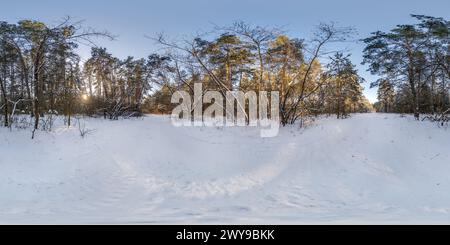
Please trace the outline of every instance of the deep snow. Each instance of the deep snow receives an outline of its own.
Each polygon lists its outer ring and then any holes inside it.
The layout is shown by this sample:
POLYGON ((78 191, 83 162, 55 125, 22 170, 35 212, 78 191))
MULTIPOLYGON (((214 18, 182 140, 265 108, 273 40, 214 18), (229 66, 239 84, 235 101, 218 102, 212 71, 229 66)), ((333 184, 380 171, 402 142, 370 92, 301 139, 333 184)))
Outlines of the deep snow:
POLYGON ((0 223, 233 223, 256 224, 277 223, 283 224, 324 223, 450 223, 450 130, 439 128, 434 124, 392 114, 359 114, 345 120, 322 119, 305 129, 294 127, 281 128, 278 138, 260 138, 258 128, 215 128, 173 127, 168 116, 149 116, 142 119, 111 121, 96 119, 86 119, 86 127, 96 130, 84 138, 79 137, 78 127, 57 126, 51 133, 39 132, 35 140, 31 140, 29 130, 16 130, 0 129, 0 223))

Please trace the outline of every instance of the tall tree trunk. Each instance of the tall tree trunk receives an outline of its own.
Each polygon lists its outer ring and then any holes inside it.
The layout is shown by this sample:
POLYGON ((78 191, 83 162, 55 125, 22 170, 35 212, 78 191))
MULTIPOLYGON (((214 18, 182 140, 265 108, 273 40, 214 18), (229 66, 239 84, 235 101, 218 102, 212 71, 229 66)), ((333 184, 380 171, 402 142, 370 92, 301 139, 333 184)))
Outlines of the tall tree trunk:
POLYGON ((70 75, 69 80, 67 86, 68 91, 67 98, 67 107, 68 123, 68 127, 72 126, 71 125, 71 118, 72 110, 71 106, 72 98, 72 89, 73 73, 72 66, 70 69, 70 75))
POLYGON ((0 79, 0 85, 3 98, 4 106, 4 119, 5 117, 4 126, 7 127, 8 127, 9 124, 8 119, 8 100, 7 98, 5 84, 4 84, 2 79, 0 79))
POLYGON ((34 76, 34 115, 35 119, 34 126, 34 130, 37 130, 39 125, 40 109, 39 101, 40 97, 39 80, 39 59, 38 57, 35 65, 34 76))
POLYGON ((408 79, 410 86, 411 91, 413 98, 413 110, 415 119, 418 120, 420 119, 419 106, 419 82, 416 86, 415 79, 414 58, 412 49, 411 48, 409 43, 406 43, 407 49, 408 49, 407 53, 408 57, 408 79))
POLYGON ((92 81, 91 75, 89 75, 88 78, 89 93, 90 98, 94 97, 93 96, 92 81))
POLYGON ((432 74, 431 82, 430 95, 430 108, 432 113, 434 114, 436 110, 435 105, 435 97, 434 99, 435 93, 435 89, 436 79, 435 74, 432 74))
POLYGON ((226 76, 226 85, 227 85, 229 90, 232 90, 232 82, 231 65, 227 62, 226 62, 225 66, 226 70, 225 68, 226 76))
POLYGON ((413 99, 413 108, 414 118, 417 120, 419 120, 420 116, 419 109, 419 95, 417 89, 415 87, 411 86, 411 90, 413 99))
POLYGON ((262 89, 263 81, 264 69, 263 58, 261 48, 261 47, 258 43, 257 48, 258 56, 260 65, 259 69, 259 78, 258 91, 261 91, 262 89))
POLYGON ((33 65, 34 65, 34 97, 34 118, 35 116, 34 128, 32 136, 33 139, 35 130, 37 130, 39 126, 40 112, 40 106, 41 92, 40 85, 41 87, 40 81, 40 77, 42 62, 44 51, 44 46, 45 38, 40 44, 38 49, 37 50, 35 60, 33 65))

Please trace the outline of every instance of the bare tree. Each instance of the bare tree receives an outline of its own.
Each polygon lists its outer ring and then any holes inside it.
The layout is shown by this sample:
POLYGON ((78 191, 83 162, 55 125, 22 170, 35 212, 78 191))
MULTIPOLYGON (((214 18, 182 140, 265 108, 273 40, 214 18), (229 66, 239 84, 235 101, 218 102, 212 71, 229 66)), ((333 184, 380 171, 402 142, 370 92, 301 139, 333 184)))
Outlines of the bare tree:
POLYGON ((271 41, 282 33, 281 28, 270 28, 258 26, 251 26, 250 24, 240 21, 235 23, 230 27, 216 27, 217 30, 222 31, 230 32, 239 35, 246 43, 248 45, 255 49, 256 49, 256 55, 258 62, 258 78, 259 82, 258 86, 258 90, 262 90, 262 85, 264 84, 265 62, 264 62, 267 49, 270 42, 271 41))
POLYGON ((304 73, 300 67, 297 73, 290 82, 286 92, 281 100, 280 110, 282 123, 283 125, 295 123, 297 119, 302 115, 297 113, 301 108, 303 102, 312 95, 323 85, 324 81, 316 85, 310 91, 306 91, 307 84, 314 64, 320 57, 338 51, 328 51, 324 50, 326 45, 330 43, 341 42, 346 41, 354 33, 354 29, 349 27, 337 27, 333 24, 320 24, 317 29, 311 42, 312 43, 311 48, 306 48, 306 52, 310 53, 310 57, 308 61, 306 61, 306 70, 304 73), (297 86, 300 86, 300 93, 294 98, 291 106, 287 105, 291 95, 297 86), (297 80, 301 82, 299 84, 295 82, 297 80))

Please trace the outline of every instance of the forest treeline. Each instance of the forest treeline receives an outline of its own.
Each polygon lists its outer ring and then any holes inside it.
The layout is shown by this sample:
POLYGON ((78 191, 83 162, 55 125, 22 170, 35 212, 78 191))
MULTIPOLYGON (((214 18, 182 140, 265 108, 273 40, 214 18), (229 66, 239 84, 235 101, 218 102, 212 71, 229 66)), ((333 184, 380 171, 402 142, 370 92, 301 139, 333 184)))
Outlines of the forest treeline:
POLYGON ((388 32, 377 32, 362 41, 367 45, 364 51, 364 63, 370 64, 370 71, 374 74, 380 75, 381 78, 370 86, 378 86, 378 102, 374 104, 377 111, 384 112, 411 113, 418 119, 421 113, 432 114, 448 114, 450 106, 449 92, 450 62, 450 40, 449 32, 450 22, 441 18, 417 15, 412 15, 418 23, 407 25, 399 25, 388 32))
MULTIPOLYGON (((55 116, 63 116, 69 126, 74 115, 100 116, 110 119, 138 116, 144 113, 170 113, 175 105, 170 100, 174 91, 183 90, 193 94, 193 84, 202 83, 204 90, 215 90, 224 94, 229 91, 280 91, 280 118, 283 125, 290 124, 323 114, 334 114, 339 118, 345 118, 349 113, 370 111, 374 108, 363 95, 362 79, 347 53, 333 48, 335 43, 353 40, 354 30, 329 24, 318 24, 312 37, 307 39, 291 37, 282 29, 253 26, 240 21, 225 27, 218 27, 204 35, 196 35, 189 39, 174 40, 162 35, 148 39, 160 45, 162 51, 143 58, 130 57, 123 59, 115 57, 104 48, 94 46, 97 38, 114 38, 111 34, 83 27, 81 23, 73 22, 68 17, 58 25, 52 26, 38 21, 24 20, 17 23, 0 22, 0 103, 2 125, 6 127, 19 126, 23 118, 16 115, 29 115, 29 121, 34 130, 51 128, 52 121, 55 116), (91 56, 83 62, 77 52, 78 45, 92 45, 91 56)), ((362 41, 367 45, 364 51, 364 63, 369 64, 371 72, 383 78, 371 84, 379 87, 379 101, 374 105, 378 111, 412 113, 419 119, 419 113, 443 112, 449 108, 449 22, 441 18, 414 15, 415 24, 398 26, 389 32, 376 32, 362 41)))

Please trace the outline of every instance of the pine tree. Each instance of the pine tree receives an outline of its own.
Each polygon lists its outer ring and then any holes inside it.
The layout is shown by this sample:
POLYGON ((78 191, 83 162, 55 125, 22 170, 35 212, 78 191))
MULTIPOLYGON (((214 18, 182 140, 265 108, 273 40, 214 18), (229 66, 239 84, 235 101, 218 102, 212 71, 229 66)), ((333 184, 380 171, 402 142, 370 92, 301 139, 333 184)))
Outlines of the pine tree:
POLYGON ((388 80, 384 79, 380 81, 379 80, 379 85, 377 95, 378 93, 378 100, 382 109, 383 112, 388 113, 393 111, 393 107, 395 99, 395 93, 393 84, 388 80))

